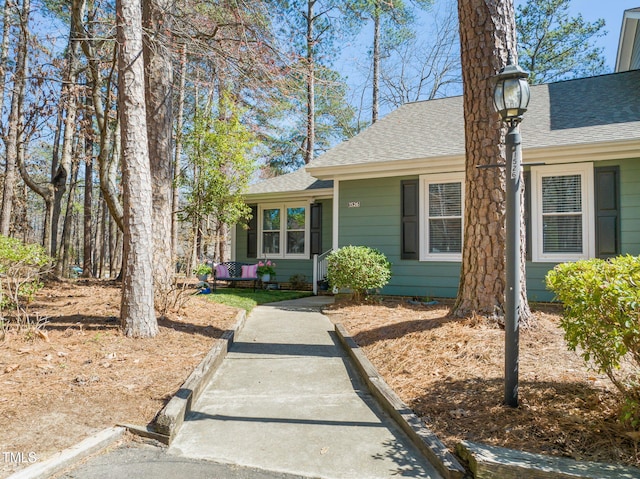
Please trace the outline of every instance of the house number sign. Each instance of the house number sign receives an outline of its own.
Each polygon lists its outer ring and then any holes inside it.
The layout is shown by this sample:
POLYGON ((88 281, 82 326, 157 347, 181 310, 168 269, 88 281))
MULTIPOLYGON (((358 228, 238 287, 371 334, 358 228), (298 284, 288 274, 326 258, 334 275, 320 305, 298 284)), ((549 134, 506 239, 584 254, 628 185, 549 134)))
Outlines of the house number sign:
POLYGON ((359 208, 360 206, 360 202, 358 201, 350 201, 352 202, 348 202, 348 207, 351 208, 359 208))

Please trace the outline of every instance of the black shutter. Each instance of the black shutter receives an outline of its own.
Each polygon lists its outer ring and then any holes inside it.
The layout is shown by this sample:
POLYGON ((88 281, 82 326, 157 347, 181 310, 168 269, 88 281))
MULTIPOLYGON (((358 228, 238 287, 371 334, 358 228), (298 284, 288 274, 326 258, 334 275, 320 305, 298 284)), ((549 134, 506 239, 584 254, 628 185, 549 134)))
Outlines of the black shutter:
POLYGON ((609 258, 620 254, 620 203, 619 180, 619 166, 610 166, 608 167, 598 167, 594 169, 595 175, 595 199, 596 209, 595 214, 596 218, 596 256, 600 258, 609 258))
POLYGON ((322 203, 314 203, 310 205, 310 254, 322 254, 322 203))
POLYGON ((524 197, 524 218, 526 250, 525 254, 527 260, 532 260, 532 249, 531 247, 532 243, 531 200, 531 175, 529 171, 524 171, 523 173, 524 197))
POLYGON ((258 228, 257 229, 258 221, 258 209, 256 205, 251 205, 251 218, 248 222, 247 237, 247 258, 257 258, 257 250, 258 228))
POLYGON ((401 259, 419 259, 419 182, 416 178, 412 180, 405 180, 401 181, 401 217, 401 259))

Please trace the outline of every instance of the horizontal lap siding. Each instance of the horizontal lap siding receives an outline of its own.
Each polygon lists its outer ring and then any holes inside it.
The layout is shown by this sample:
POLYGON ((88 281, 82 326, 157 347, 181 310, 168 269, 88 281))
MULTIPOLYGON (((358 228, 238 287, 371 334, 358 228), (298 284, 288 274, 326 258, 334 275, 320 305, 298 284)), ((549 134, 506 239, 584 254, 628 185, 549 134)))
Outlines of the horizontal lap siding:
POLYGON ((640 255, 640 159, 630 160, 623 163, 620 168, 621 173, 620 177, 621 185, 621 204, 622 208, 621 219, 621 240, 622 254, 640 255))
POLYGON ((416 260, 404 260, 400 258, 401 247, 400 243, 401 215, 401 181, 410 177, 391 178, 345 181, 340 181, 340 231, 339 240, 340 246, 353 245, 361 245, 376 248, 385 254, 392 265, 392 277, 390 282, 383 290, 383 294, 417 296, 446 297, 455 297, 459 281, 460 264, 445 262, 420 262, 416 260), (359 202, 359 207, 349 207, 349 202, 359 202))
MULTIPOLYGON (((631 160, 599 162, 595 163, 594 167, 609 166, 620 166, 621 238, 621 254, 640 255, 640 158, 631 160)), ((528 296, 531 301, 551 301, 555 298, 552 293, 545 288, 545 276, 557 263, 535 263, 527 262, 527 288, 528 296)))
MULTIPOLYGON (((312 259, 282 259, 276 258, 271 261, 276 262, 276 275, 275 280, 281 282, 288 282, 291 276, 303 274, 308 283, 312 283, 313 273, 312 259)), ((323 219, 322 228, 322 246, 325 251, 331 248, 332 234, 332 200, 328 199, 317 201, 322 204, 322 215, 323 219)), ((243 226, 238 225, 236 228, 236 256, 235 261, 256 264, 263 256, 258 252, 258 258, 247 258, 247 233, 243 226)))

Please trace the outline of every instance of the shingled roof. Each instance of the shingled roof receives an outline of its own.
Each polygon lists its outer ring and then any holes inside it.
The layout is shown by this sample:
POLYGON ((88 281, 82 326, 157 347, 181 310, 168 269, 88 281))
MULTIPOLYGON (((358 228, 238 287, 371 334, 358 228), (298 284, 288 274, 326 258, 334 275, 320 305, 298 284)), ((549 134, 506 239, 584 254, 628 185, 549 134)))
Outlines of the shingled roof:
MULTIPOLYGON (((622 140, 640 139, 640 70, 532 86, 531 91, 531 101, 521 126, 524 151, 555 146, 585 145, 622 140)), ((463 101, 461 96, 405 104, 351 139, 342 143, 311 162, 307 167, 311 174, 318 168, 362 165, 366 167, 376 163, 416 159, 426 159, 464 155, 464 136, 463 101)))
POLYGON ((313 177, 302 168, 295 172, 267 179, 252 185, 249 187, 248 194, 261 194, 287 192, 296 192, 315 191, 328 188, 332 188, 334 182, 330 180, 319 180, 313 177))
MULTIPOLYGON (((296 172, 266 180, 250 186, 249 195, 308 191, 332 187, 331 177, 342 170, 370 172, 382 166, 392 169, 402 161, 421 160, 422 164, 440 159, 465 158, 463 100, 461 96, 405 104, 351 139, 338 145, 296 172)), ((587 147, 601 145, 607 152, 611 143, 640 142, 640 69, 626 72, 533 86, 531 88, 531 101, 521 126, 525 161, 533 151, 562 147, 587 147)), ((640 148, 635 143, 630 150, 640 157, 640 148)))

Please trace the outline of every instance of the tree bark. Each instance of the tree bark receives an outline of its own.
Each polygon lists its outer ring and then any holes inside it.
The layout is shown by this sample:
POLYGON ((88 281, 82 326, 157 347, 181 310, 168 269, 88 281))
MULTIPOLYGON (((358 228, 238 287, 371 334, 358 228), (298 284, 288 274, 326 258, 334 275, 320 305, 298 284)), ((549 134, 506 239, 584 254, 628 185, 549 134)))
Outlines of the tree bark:
POLYGON ((162 305, 166 302, 163 298, 172 290, 175 276, 173 264, 171 227, 172 222, 173 176, 172 136, 173 132, 172 96, 173 73, 169 44, 170 14, 173 2, 169 0, 148 0, 143 3, 143 25, 146 36, 144 46, 147 124, 150 166, 152 182, 153 208, 154 271, 153 276, 157 303, 162 305))
POLYGON ((372 124, 376 122, 378 118, 379 98, 379 78, 380 56, 380 15, 381 11, 380 4, 380 0, 375 0, 373 20, 374 24, 373 55, 373 67, 372 90, 372 124))
POLYGON ((139 0, 118 0, 116 4, 117 36, 119 47, 118 63, 119 77, 119 113, 120 117, 123 172, 122 176, 124 221, 123 281, 121 309, 121 324, 125 335, 132 337, 154 337, 159 332, 154 307, 153 277, 152 198, 146 119, 142 33, 142 12, 139 0))
MULTIPOLYGON (((493 105, 493 77, 506 62, 509 50, 515 57, 516 51, 515 21, 513 2, 509 0, 469 0, 458 2, 462 64, 466 159, 465 168, 465 203, 463 256, 458 294, 452 313, 457 316, 465 316, 474 313, 503 316, 505 296, 505 183, 506 173, 504 168, 477 168, 477 166, 505 162, 504 136, 505 131, 493 105)), ((522 320, 528 319, 530 312, 526 297, 526 288, 523 287, 522 320)), ((524 271, 524 259, 521 266, 524 271)))
POLYGON ((91 99, 86 97, 85 104, 85 128, 87 129, 85 143, 85 166, 84 189, 83 240, 83 271, 82 276, 86 278, 93 277, 95 240, 93 233, 93 163, 94 131, 92 125, 92 119, 90 110, 91 104, 91 99))
POLYGON ((307 30, 306 34, 307 50, 307 137, 304 160, 306 165, 313 159, 315 146, 315 66, 314 49, 315 45, 314 32, 314 10, 315 0, 308 0, 307 5, 307 30))
POLYGON ((180 171, 180 162, 182 153, 184 118, 185 88, 186 84, 186 73, 187 51, 186 43, 181 46, 180 65, 180 82, 178 104, 178 109, 176 127, 175 149, 174 162, 174 182, 172 194, 172 224, 171 228, 172 240, 172 258, 177 259, 179 217, 178 219, 179 199, 179 192, 178 187, 180 171))
POLYGON ((16 167, 18 160, 18 143, 23 124, 23 109, 26 85, 26 79, 28 72, 28 46, 30 34, 29 27, 30 0, 23 0, 19 14, 20 30, 19 40, 17 48, 17 59, 13 90, 9 115, 7 136, 5 140, 6 156, 5 174, 3 188, 2 205, 0 209, 0 234, 6 236, 10 233, 11 218, 17 177, 16 172, 16 167))

